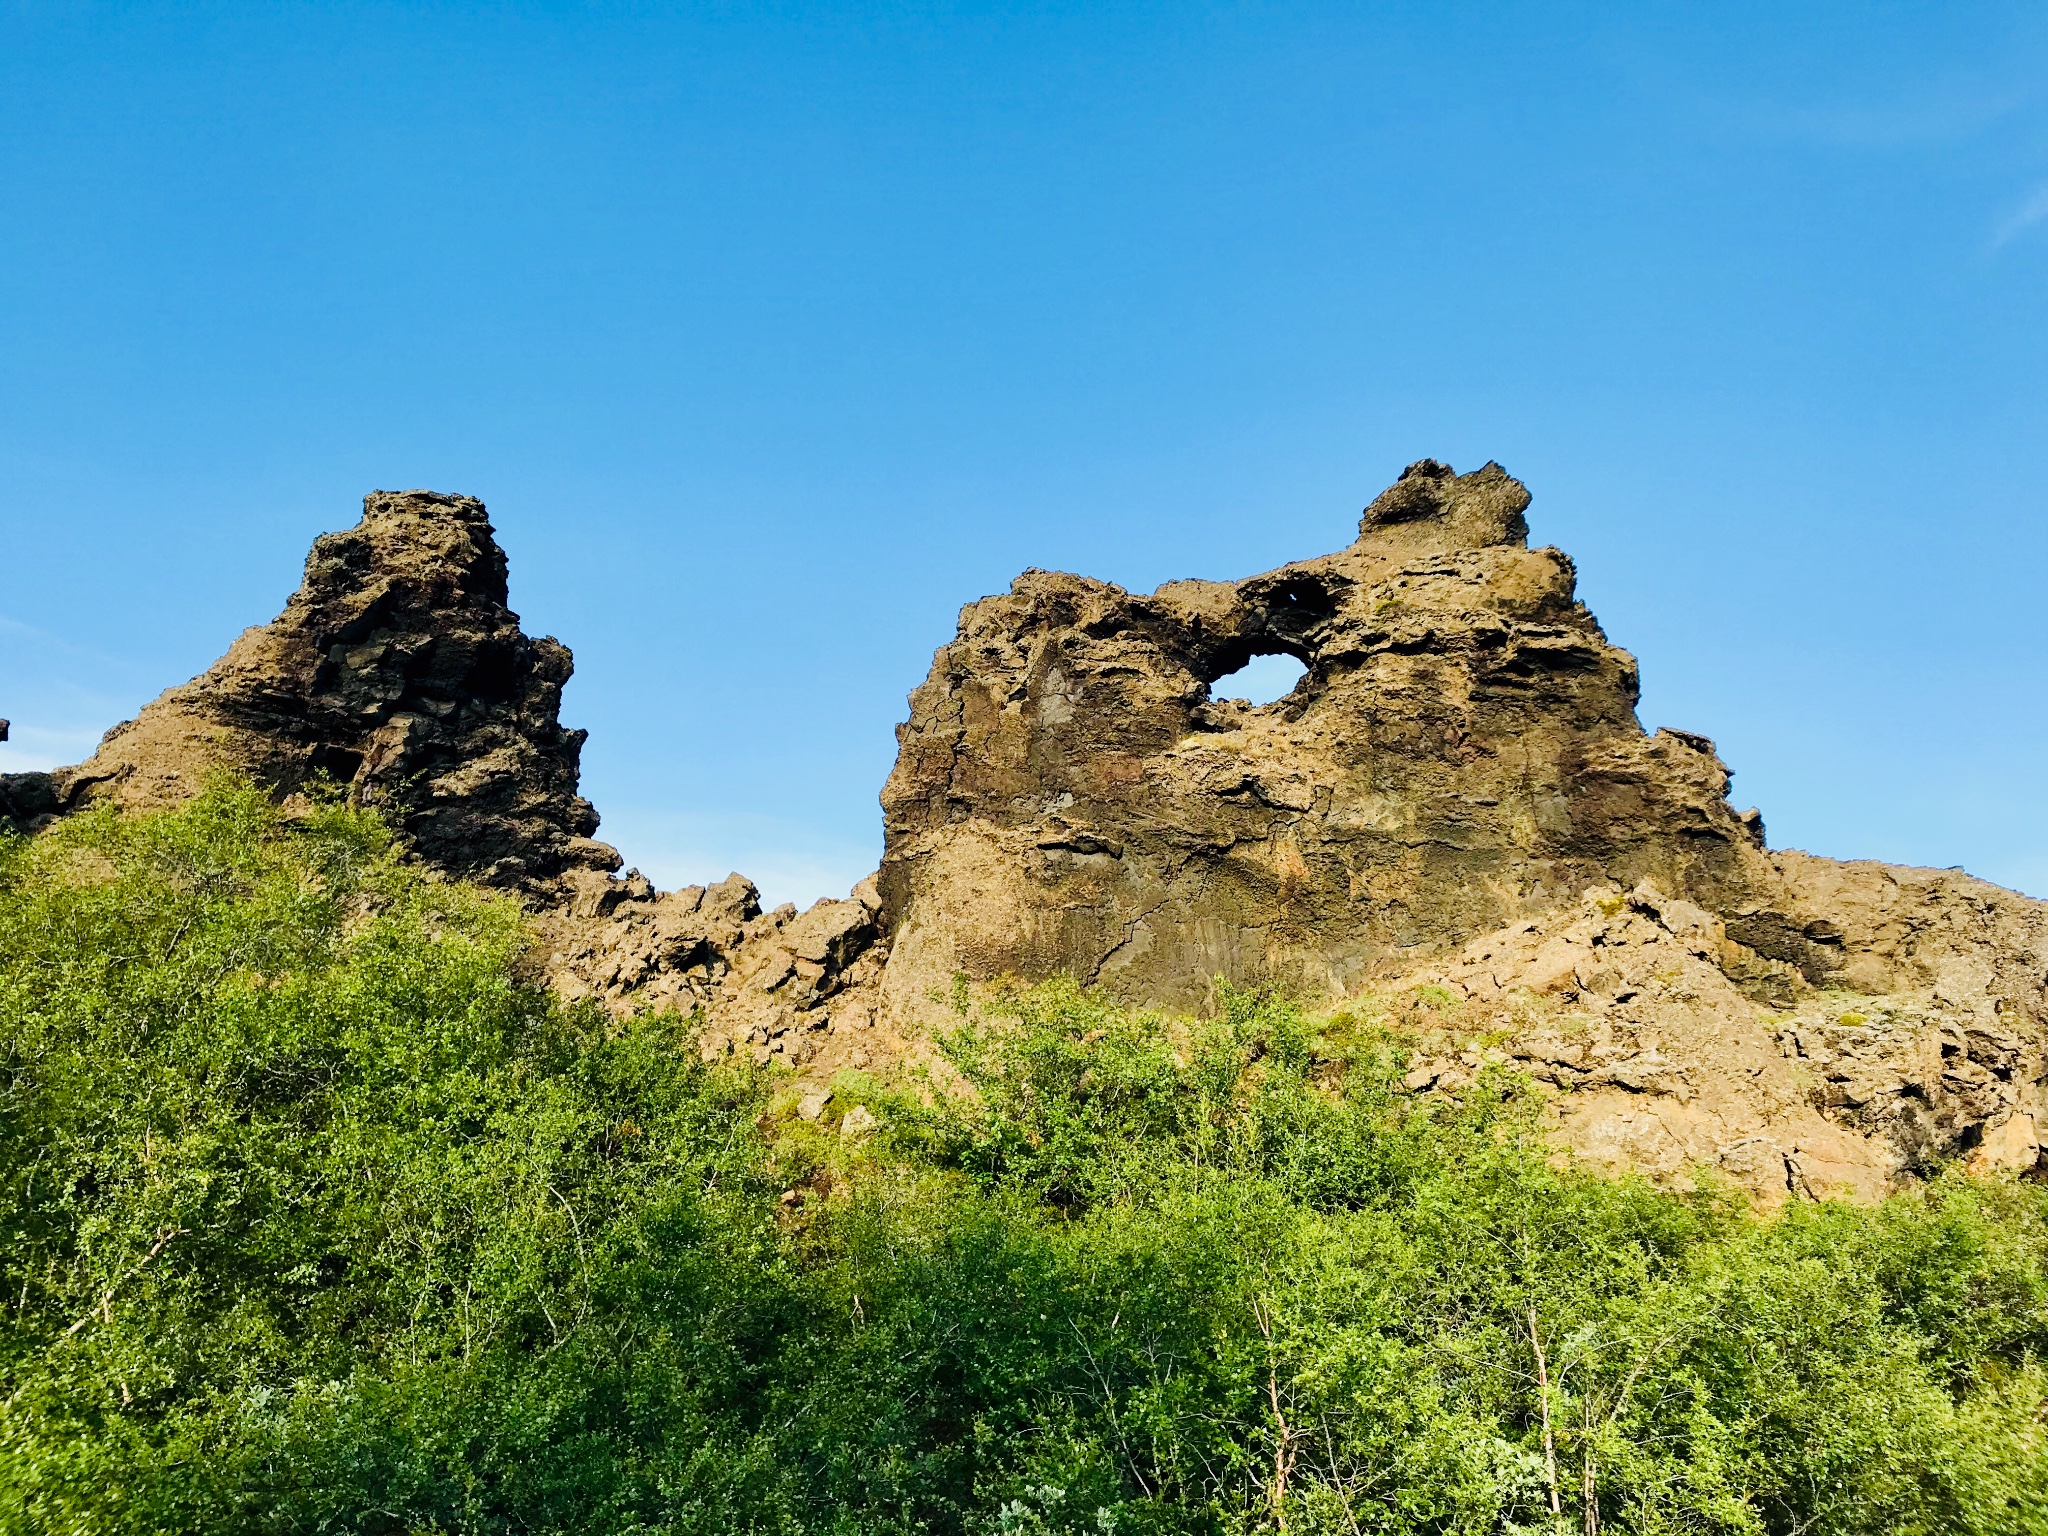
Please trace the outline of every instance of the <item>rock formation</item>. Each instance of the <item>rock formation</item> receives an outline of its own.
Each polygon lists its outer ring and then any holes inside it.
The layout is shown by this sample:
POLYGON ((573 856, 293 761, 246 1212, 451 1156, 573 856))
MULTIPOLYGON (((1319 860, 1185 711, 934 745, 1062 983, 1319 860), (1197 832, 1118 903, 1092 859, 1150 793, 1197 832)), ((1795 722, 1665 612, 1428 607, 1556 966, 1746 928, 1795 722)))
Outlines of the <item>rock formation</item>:
MULTIPOLYGON (((1704 737, 1638 725, 1636 667, 1574 597, 1574 568, 1559 550, 1527 548, 1527 491, 1495 464, 1464 476, 1423 460, 1367 507, 1350 548, 1236 583, 1175 581, 1146 596, 1085 578, 1029 571, 1005 594, 970 605, 913 700, 884 800, 883 927, 892 947, 882 992, 885 1016, 916 1017, 943 981, 1067 973, 1148 1006, 1201 1008, 1215 980, 1276 984, 1326 1003, 1424 988, 1453 1003, 1421 1015, 1443 1040, 1534 1031, 1577 1041, 1545 1069, 1573 1089, 1565 1136, 1584 1151, 1673 1176, 1705 1163, 1766 1195, 1792 1188, 1874 1190, 1905 1168, 1961 1152, 2013 1167, 2033 1164, 2048 1003, 2048 907, 1963 876, 1766 852, 1760 814, 1728 805, 1729 773, 1704 737), (1289 697, 1261 708, 1211 696, 1211 685, 1262 652, 1295 655, 1307 670, 1289 697)), ((1456 1084, 1462 1064, 1421 1085, 1456 1084)))
POLYGON ((1388 1024, 1413 1043, 1412 1091, 1457 1095, 1496 1061, 1550 1084, 1556 1137, 1592 1160, 1681 1183, 1711 1168, 1766 1202, 1799 1193, 1874 1195, 1900 1177, 1961 1155, 1990 1168, 2036 1166, 2048 1032, 2048 907, 1965 876, 1768 851, 1759 814, 1728 804, 1729 773, 1704 737, 1638 725, 1636 668, 1577 600, 1567 556, 1527 545, 1526 490, 1494 464, 1465 476, 1423 460, 1369 506, 1350 547, 1239 582, 1177 581, 1148 594, 1041 570, 968 607, 911 703, 884 802, 884 863, 848 899, 766 912, 744 878, 662 894, 591 837, 597 816, 575 793, 580 734, 557 722, 567 649, 524 636, 506 605, 505 563, 478 502, 420 492, 370 496, 361 526, 317 541, 304 585, 275 623, 246 634, 210 672, 154 702, 79 769, 0 781, 0 813, 28 827, 101 794, 138 806, 189 792, 209 764, 233 764, 289 792, 321 772, 388 812, 410 850, 439 869, 515 888, 529 901, 554 984, 617 1010, 673 1006, 695 1017, 705 1053, 741 1052, 825 1078, 842 1067, 882 1067, 921 1050, 959 995, 1065 973, 1143 1007, 1202 1010, 1218 981, 1270 985, 1388 1024), (1307 670, 1289 697, 1262 707, 1212 695, 1252 655, 1297 656, 1307 670))
POLYGON ((886 950, 877 946, 879 899, 872 876, 846 900, 821 900, 802 913, 790 904, 763 913, 754 885, 737 874, 710 886, 659 893, 635 872, 621 879, 579 875, 570 900, 539 918, 556 989, 572 999, 596 998, 619 1012, 658 1006, 700 1011, 701 1044, 706 1056, 732 1051, 824 1076, 840 1068, 881 1067, 902 1059, 918 1042, 885 1025, 877 1006, 886 950))
POLYGON ((1753 974, 1754 957, 1714 914, 1643 882, 1630 892, 1598 885, 1573 902, 1487 935, 1380 988, 1396 1029, 1419 1044, 1409 1088, 1459 1094, 1492 1062, 1526 1071, 1558 1091, 1550 1103, 1556 1138, 1593 1163, 1684 1184, 1709 1167, 1766 1202, 1796 1194, 1877 1197, 1906 1172, 1923 1172, 1960 1155, 1980 1167, 2028 1169, 2037 1163, 2043 1037, 2036 1013, 1983 971, 1971 956, 2040 952, 2040 931, 1969 933, 1975 896, 1949 875, 1867 866, 1893 893, 1903 922, 1962 920, 1943 934, 1922 927, 1916 949, 1929 971, 1871 995, 1776 981, 1784 999, 1760 1006, 1735 979, 1753 974))
POLYGON ((559 641, 527 638, 507 604, 507 564, 480 501, 413 490, 369 494, 358 526, 314 541, 301 586, 274 622, 245 632, 213 667, 109 732, 91 761, 53 775, 11 775, 4 792, 14 820, 30 823, 99 797, 142 808, 191 794, 212 767, 237 768, 289 794, 321 775, 386 813, 406 847, 448 874, 519 888, 539 887, 572 869, 617 869, 617 852, 592 839, 599 817, 576 792, 583 732, 562 729, 557 715, 573 657, 559 641))
POLYGON ((727 1037, 767 1058, 820 1067, 865 1063, 869 1051, 827 1035, 830 1020, 852 1029, 856 1015, 820 1005, 875 978, 873 887, 850 900, 762 912, 755 887, 737 874, 715 886, 658 894, 637 872, 613 879, 621 857, 593 836, 600 818, 577 793, 583 731, 562 728, 558 715, 573 656, 558 640, 528 638, 508 604, 507 561, 479 500, 424 491, 369 494, 358 526, 315 540, 301 586, 274 622, 245 632, 215 665, 111 730, 89 762, 53 773, 0 775, 0 819, 26 832, 97 799, 143 809, 193 794, 216 768, 248 773, 287 799, 320 778, 386 815, 407 851, 438 872, 515 890, 534 908, 552 976, 568 996, 599 996, 617 1008, 711 1005, 727 1037))
POLYGON ((1342 995, 1378 974, 1608 880, 1645 879, 1717 905, 1741 889, 1762 826, 1727 806, 1728 773, 1703 738, 1666 732, 1647 738, 1636 720, 1637 670, 1574 598, 1574 568, 1560 551, 1526 548, 1526 490, 1494 465, 1463 477, 1425 460, 1368 507, 1350 548, 1237 583, 1181 581, 1142 596, 1087 578, 1027 571, 1006 595, 971 604, 912 704, 883 798, 887 841, 880 879, 901 982, 1064 971, 1137 1000, 1200 1007, 1215 976, 1342 995), (1210 684, 1262 652, 1295 655, 1308 669, 1290 697, 1265 709, 1211 697, 1210 684))

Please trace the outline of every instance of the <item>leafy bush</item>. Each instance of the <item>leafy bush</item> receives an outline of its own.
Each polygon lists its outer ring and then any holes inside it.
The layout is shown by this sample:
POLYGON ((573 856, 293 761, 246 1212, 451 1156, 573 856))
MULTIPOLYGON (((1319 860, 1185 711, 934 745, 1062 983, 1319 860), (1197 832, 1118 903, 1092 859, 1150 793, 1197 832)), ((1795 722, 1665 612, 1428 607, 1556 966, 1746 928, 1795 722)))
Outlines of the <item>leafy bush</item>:
POLYGON ((1208 1023, 1135 1016, 1059 982, 1022 992, 945 1044, 966 1090, 898 1094, 848 1080, 833 1103, 873 1108, 882 1131, 863 1140, 794 1118, 782 1082, 697 1061, 688 1021, 568 1009, 525 977, 521 914, 497 897, 427 879, 395 860, 375 820, 338 807, 288 821, 248 788, 224 784, 181 810, 128 820, 94 812, 0 855, 0 1527, 25 1531, 1074 1532, 2015 1532, 2047 1528, 2048 1200, 2031 1184, 1946 1179, 1870 1210, 1808 1205, 1760 1220, 1722 1193, 1676 1196, 1555 1165, 1522 1084, 1501 1076, 1453 1107, 1402 1094, 1399 1044, 1351 1020, 1315 1020, 1275 998, 1235 993, 1208 1023))
POLYGON ((0 1505, 13 1529, 483 1528, 511 1509, 572 1509, 575 1522, 632 1493, 638 1440, 682 1432, 692 1411, 633 1375, 653 1332, 686 1322, 695 1383, 729 1412, 745 1391, 737 1334, 774 1309, 777 1268, 751 1084, 704 1072, 664 1020, 613 1032, 518 979, 521 915, 508 903, 402 869, 373 818, 337 808, 288 824, 253 790, 224 786, 179 812, 128 821, 100 811, 6 850, 0 869, 0 1283, 10 1307, 0 1357, 0 1505))

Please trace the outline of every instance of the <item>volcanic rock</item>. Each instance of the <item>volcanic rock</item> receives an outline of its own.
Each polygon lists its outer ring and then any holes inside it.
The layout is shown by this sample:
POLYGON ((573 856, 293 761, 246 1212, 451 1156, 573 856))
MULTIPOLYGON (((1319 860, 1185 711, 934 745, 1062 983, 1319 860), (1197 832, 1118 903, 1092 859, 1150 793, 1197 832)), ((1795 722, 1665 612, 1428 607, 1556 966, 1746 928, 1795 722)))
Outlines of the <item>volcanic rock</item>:
POLYGON ((1869 1196, 1949 1162, 2025 1171, 2040 1166, 2048 1033, 2048 906, 1962 875, 1768 850, 1761 816, 1728 803, 1729 772, 1705 736, 1639 726, 1636 666, 1577 600, 1570 559, 1527 543, 1527 490, 1495 464, 1464 476, 1426 459, 1370 504, 1348 548, 1237 582, 1178 580, 1145 595, 1089 578, 1034 570, 968 608, 911 701, 883 801, 884 862, 845 899, 767 911, 744 877, 662 893, 592 836, 598 817, 576 791, 582 734, 558 723, 568 649, 525 636, 507 605, 506 566, 480 502, 427 492, 372 493, 357 528, 316 540, 302 587, 274 623, 245 633, 218 664, 115 729, 79 769, 0 777, 0 816, 27 830, 99 797, 145 807, 191 794, 215 766, 249 772, 288 798, 322 779, 387 813, 409 853, 440 871, 516 890, 532 909, 538 961, 560 993, 623 1013, 665 1007, 690 1017, 700 1051, 789 1066, 821 1093, 840 1069, 885 1070, 928 1052, 939 1029, 1012 984, 1067 974, 1136 1006, 1183 1012, 1213 1007, 1217 983, 1274 986, 1328 1011, 1373 1019, 1406 1044, 1408 1092, 1456 1097, 1518 1072, 1546 1089, 1554 1137, 1589 1161, 1679 1185, 1720 1177, 1765 1203, 1805 1195, 1869 1196), (1263 707, 1223 696, 1231 673, 1261 653, 1296 656, 1306 670, 1289 696, 1263 707))
POLYGON ((479 500, 424 491, 378 492, 366 496, 359 525, 315 540, 300 587, 273 623, 246 631, 207 673, 164 694, 107 735, 91 761, 55 775, 14 775, 5 788, 9 816, 29 826, 90 800, 111 798, 126 808, 168 804, 195 792, 211 768, 239 769, 287 796, 323 779, 384 812, 407 849, 445 873, 514 888, 539 889, 571 869, 616 869, 617 852, 592 838, 599 816, 575 791, 584 732, 559 725, 560 694, 573 669, 570 650, 552 638, 529 639, 507 604, 507 562, 479 500))
MULTIPOLYGON (((1963 1154, 2026 1167, 2037 1158, 2042 1041, 2048 1038, 2048 906, 1961 875, 1766 851, 1761 815, 1728 804, 1729 772, 1704 736, 1639 726, 1637 667, 1576 599, 1572 562, 1558 550, 1527 548, 1527 490, 1495 464, 1463 476, 1423 460, 1367 508, 1349 548, 1238 582, 1174 581, 1147 595, 1076 576, 1029 570, 1004 594, 969 605, 899 728, 899 760, 886 786, 881 928, 891 950, 878 1003, 891 1031, 915 1039, 945 1019, 953 978, 989 987, 1065 973, 1137 1005, 1194 1011, 1212 1005, 1215 982, 1276 986, 1327 1007, 1410 990, 1470 943, 1519 958, 1432 1029, 1519 1028, 1516 998, 1567 999, 1567 1013, 1523 1022, 1624 1038, 1627 1052, 1575 1084, 1574 1143, 1667 1175, 1710 1165, 1766 1199, 1791 1187, 1867 1193, 1909 1169, 1963 1154), (1794 1065, 1778 1048, 1787 1016, 1885 1018, 1840 1090, 1820 1086, 1805 1046, 1794 1065), (1647 937, 1659 911, 1694 913, 1662 951, 1684 978, 1655 984, 1612 960, 1651 952, 1613 927, 1580 931, 1588 891, 1632 892, 1633 932, 1647 937), (1307 669, 1289 696, 1261 707, 1215 695, 1215 686, 1254 655, 1296 656, 1307 669), (1926 1066, 1958 1041, 2000 1041, 1994 1080, 1965 1094, 1926 1066)), ((1458 1075, 1417 1069, 1433 1092, 1458 1075)))
POLYGON ((1407 1087, 1455 1096, 1472 1088, 1488 1064, 1521 1071, 1557 1091, 1549 1103, 1555 1138, 1593 1164, 1685 1186, 1709 1169, 1767 1204, 1794 1195, 1876 1198, 1904 1176, 1960 1159, 1979 1169, 2029 1169, 2037 1162, 2044 1035, 1994 988, 1932 986, 1865 995, 1836 988, 1798 990, 1781 1006, 1760 1006, 1731 978, 1751 953, 1729 939, 1722 919, 1645 881, 1629 892, 1598 886, 1535 919, 1514 923, 1377 989, 1380 1019, 1415 1045, 1407 1087))
POLYGON ((620 1014, 665 1006, 697 1015, 704 1055, 737 1054, 822 1076, 843 1067, 859 1068, 900 1060, 915 1043, 878 1025, 876 1002, 886 952, 877 948, 879 899, 871 876, 846 900, 822 900, 800 913, 791 905, 763 913, 754 884, 736 874, 717 884, 662 893, 631 872, 623 880, 586 872, 570 877, 571 901, 539 917, 552 982, 566 998, 594 998, 620 1014))
POLYGON ((1527 548, 1526 490, 1495 464, 1463 477, 1423 460, 1367 508, 1350 548, 1240 582, 1178 581, 1142 596, 1090 578, 1028 571, 1005 594, 970 605, 912 703, 885 791, 884 923, 896 942, 891 975, 913 992, 960 971, 973 979, 1066 972, 1137 1001, 1201 1007, 1216 977, 1334 994, 1603 882, 1647 879, 1716 907, 1750 891, 1762 824, 1727 804, 1728 772, 1704 737, 1639 727, 1637 667, 1575 598, 1573 564, 1559 550, 1527 548), (1212 695, 1211 685, 1262 653, 1296 656, 1308 669, 1289 697, 1261 708, 1212 695))

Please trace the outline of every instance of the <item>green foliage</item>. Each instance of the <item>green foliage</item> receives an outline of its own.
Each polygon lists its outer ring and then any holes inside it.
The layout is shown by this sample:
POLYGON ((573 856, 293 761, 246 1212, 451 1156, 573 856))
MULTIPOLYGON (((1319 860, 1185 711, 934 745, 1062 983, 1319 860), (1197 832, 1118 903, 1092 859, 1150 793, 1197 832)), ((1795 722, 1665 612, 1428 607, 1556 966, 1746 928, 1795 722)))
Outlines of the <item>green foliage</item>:
POLYGON ((662 1022, 611 1032, 516 979, 522 920, 509 904, 399 868, 373 818, 336 808, 289 825, 255 792, 224 786, 180 812, 131 821, 96 812, 0 855, 0 1289, 9 1310, 0 1343, 0 1520, 21 1531, 484 1527, 525 1502, 592 1509, 630 1487, 644 1318, 638 1286, 676 1298, 707 1388, 731 1385, 731 1330, 753 1326, 731 1295, 763 1279, 770 1309, 777 1260, 760 1218, 768 1174, 753 1140, 754 1089, 704 1073, 662 1022))
POLYGON ((127 820, 96 812, 0 855, 0 1530, 31 1531, 1334 1533, 1581 1531, 1660 1533, 2006 1533, 2048 1529, 2048 1199, 2027 1183, 1947 1180, 1870 1210, 1808 1205, 1762 1220, 1714 1191, 1682 1197, 1560 1168, 1539 1141, 1525 1086, 1500 1075, 1453 1108, 1402 1094, 1397 1041, 1242 992, 1205 1023, 1134 1016, 1063 983, 1026 990, 946 1043, 959 1082, 917 1095, 842 1084, 881 1115, 881 1134, 858 1141, 784 1115, 774 1082, 697 1062, 687 1021, 572 1010, 523 979, 521 915, 500 899, 424 878, 395 860, 376 821, 339 807, 288 821, 254 792, 225 783, 180 811, 127 820))

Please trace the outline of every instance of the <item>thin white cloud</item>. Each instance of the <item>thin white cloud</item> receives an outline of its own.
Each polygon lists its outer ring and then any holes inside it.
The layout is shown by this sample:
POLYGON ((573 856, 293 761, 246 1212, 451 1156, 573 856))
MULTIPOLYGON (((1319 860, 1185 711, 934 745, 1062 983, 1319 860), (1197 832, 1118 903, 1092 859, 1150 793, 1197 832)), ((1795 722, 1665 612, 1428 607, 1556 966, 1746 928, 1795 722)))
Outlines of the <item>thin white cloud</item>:
POLYGON ((1991 244, 1993 250, 1999 249, 2027 231, 2048 221, 2048 181, 2038 186, 2001 221, 1994 232, 1991 244))
POLYGON ((124 667, 131 663, 103 651, 79 644, 61 635, 0 614, 0 641, 12 638, 16 644, 38 646, 84 658, 109 666, 124 667))
POLYGON ((1795 108, 1782 114, 1781 121, 1793 135, 1851 148, 1888 148, 1955 141, 1972 136, 2013 113, 2027 101, 2030 92, 2017 91, 1986 98, 1965 90, 1933 99, 1878 107, 1850 106, 1795 108))
POLYGON ((43 629, 8 617, 0 614, 0 632, 15 634, 48 643, 63 643, 59 637, 43 629))
POLYGON ((1852 149, 1890 149, 1955 142, 1974 136, 2015 113, 2033 98, 2033 90, 1986 91, 1972 81, 1951 80, 1931 84, 1915 96, 1882 103, 1793 104, 1751 100, 1708 99, 1702 105, 1726 124, 1764 137, 1852 149))

